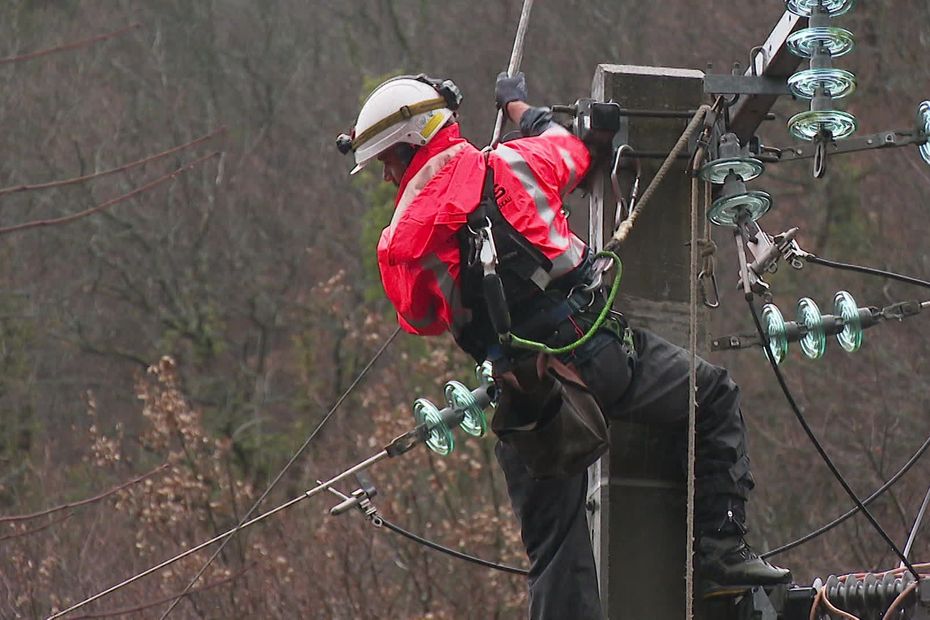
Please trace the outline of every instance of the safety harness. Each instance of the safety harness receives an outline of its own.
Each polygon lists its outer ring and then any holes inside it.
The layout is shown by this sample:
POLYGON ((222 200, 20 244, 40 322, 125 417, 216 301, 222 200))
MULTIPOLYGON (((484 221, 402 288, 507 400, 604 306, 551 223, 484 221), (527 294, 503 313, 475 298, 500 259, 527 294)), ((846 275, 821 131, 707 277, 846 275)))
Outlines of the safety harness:
POLYGON ((497 202, 493 168, 487 164, 479 206, 467 217, 467 223, 458 232, 462 270, 461 279, 464 306, 472 312, 471 321, 454 336, 460 347, 477 359, 502 358, 513 347, 557 353, 567 352, 586 341, 603 326, 613 331, 623 340, 630 340, 625 322, 617 312, 607 321, 620 279, 620 260, 612 255, 618 267, 614 283, 607 300, 594 284, 595 278, 594 258, 587 249, 581 265, 552 281, 552 262, 502 215, 497 202), (581 338, 560 349, 550 349, 541 343, 521 338, 511 333, 511 322, 514 332, 528 338, 545 339, 552 335, 557 326, 571 316, 592 312, 590 329, 581 338))

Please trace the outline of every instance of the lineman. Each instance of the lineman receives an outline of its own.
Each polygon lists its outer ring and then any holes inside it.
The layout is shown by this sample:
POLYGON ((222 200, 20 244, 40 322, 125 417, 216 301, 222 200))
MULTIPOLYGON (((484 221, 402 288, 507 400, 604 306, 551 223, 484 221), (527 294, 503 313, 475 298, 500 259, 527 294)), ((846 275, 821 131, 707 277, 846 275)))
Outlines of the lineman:
MULTIPOLYGON (((535 619, 602 618, 594 562, 585 517, 586 468, 603 452, 605 436, 586 421, 602 416, 687 429, 689 354, 650 332, 630 327, 615 313, 588 342, 565 354, 551 357, 500 344, 510 320, 513 333, 559 347, 575 341, 590 327, 605 302, 589 248, 569 230, 561 199, 578 186, 591 166, 591 154, 583 142, 552 120, 550 110, 527 105, 525 77, 498 76, 495 100, 523 135, 484 154, 460 136, 455 113, 462 96, 451 81, 401 75, 378 86, 364 102, 351 136, 339 136, 340 151, 355 153, 356 172, 377 159, 383 166, 383 178, 398 187, 393 219, 382 234, 376 251, 384 288, 405 331, 425 336, 451 332, 459 346, 478 361, 490 359, 503 394, 492 425, 499 438, 496 449, 529 560, 530 617, 535 619), (487 287, 488 275, 503 288, 487 287)), ((745 505, 752 483, 738 388, 725 370, 699 360, 695 530, 699 571, 706 588, 786 583, 790 572, 763 561, 744 542, 745 505)))

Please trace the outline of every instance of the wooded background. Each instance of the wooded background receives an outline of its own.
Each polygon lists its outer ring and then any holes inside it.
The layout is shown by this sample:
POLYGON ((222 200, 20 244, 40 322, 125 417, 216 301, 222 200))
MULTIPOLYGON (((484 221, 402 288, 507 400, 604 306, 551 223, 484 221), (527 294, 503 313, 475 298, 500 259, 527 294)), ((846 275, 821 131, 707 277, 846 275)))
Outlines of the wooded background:
MULTIPOLYGON (((387 75, 422 72, 454 79, 466 94, 461 116, 464 133, 480 146, 489 141, 494 116, 493 83, 509 58, 521 2, 390 0, 294 0, 12 1, 0 4, 0 227, 67 216, 132 191, 201 157, 220 152, 162 184, 80 220, 2 234, 0 250, 0 618, 44 617, 233 526, 396 326, 381 292, 373 256, 377 235, 390 216, 394 189, 380 182, 380 170, 350 180, 351 163, 334 149, 334 136, 350 127, 364 94, 387 75), (223 127, 226 131, 194 146, 126 171, 47 189, 16 188, 94 174, 185 144, 223 127), (35 57, 27 54, 135 26, 102 41, 35 57), (81 506, 66 506, 117 487, 119 491, 81 506)), ((180 618, 518 618, 525 614, 523 579, 451 560, 369 525, 357 514, 329 517, 330 497, 320 495, 237 537, 172 616, 180 618)), ((780 0, 667 1, 542 0, 533 9, 523 62, 533 103, 569 103, 588 93, 597 63, 665 65, 726 73, 766 36, 785 8, 780 0)), ((812 425, 859 495, 868 495, 902 465, 930 433, 927 320, 924 316, 869 330, 862 351, 848 356, 833 341, 822 361, 803 360, 795 346, 783 368, 812 425)), ((930 168, 909 148, 832 158, 827 179, 813 182, 807 163, 773 165, 753 187, 769 190, 777 203, 761 225, 773 233, 799 225, 801 246, 825 257, 930 277, 927 225, 930 168)), ((525 561, 489 438, 460 440, 452 457, 440 458, 423 449, 373 470, 381 512, 402 526, 467 552, 523 566, 525 561)), ((763 551, 798 537, 847 510, 850 504, 804 437, 758 350, 714 355, 742 384, 757 486, 750 508, 751 540, 763 551)), ((402 334, 263 507, 271 507, 367 456, 411 425, 410 404, 420 395, 440 402, 443 382, 455 378, 473 386, 470 363, 447 338, 418 339, 402 334)), ((916 106, 930 95, 930 5, 924 0, 871 0, 840 20, 857 35, 858 49, 835 63, 858 74, 860 88, 847 102, 863 133, 913 128, 916 106)), ((890 567, 897 563, 861 516, 779 559, 803 585, 817 576, 890 567)), ((827 309, 836 290, 848 289, 863 306, 930 297, 927 291, 807 265, 800 273, 784 266, 771 280, 777 302, 790 320, 798 297, 810 296, 827 309)), ((206 559, 199 554, 77 613, 86 618, 117 611, 135 617, 156 617, 206 559)), ((902 546, 928 485, 928 465, 922 461, 873 507, 875 515, 902 546)), ((732 241, 723 233, 718 258, 723 304, 709 328, 714 335, 751 332, 751 321, 738 291, 732 241)), ((766 145, 789 145, 785 121, 808 104, 785 98, 759 132, 766 145)), ((930 560, 930 535, 919 535, 911 558, 930 560)))

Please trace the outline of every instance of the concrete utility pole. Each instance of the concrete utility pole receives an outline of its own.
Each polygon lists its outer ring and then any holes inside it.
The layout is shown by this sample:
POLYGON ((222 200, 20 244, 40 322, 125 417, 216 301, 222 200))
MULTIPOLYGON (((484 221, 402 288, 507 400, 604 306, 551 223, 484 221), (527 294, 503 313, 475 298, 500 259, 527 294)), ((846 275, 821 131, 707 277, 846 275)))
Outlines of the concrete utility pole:
MULTIPOLYGON (((594 466, 588 501, 591 528, 598 568, 602 603, 609 620, 680 620, 685 614, 686 487, 678 457, 682 451, 671 444, 686 440, 684 432, 675 437, 642 425, 614 421, 611 425, 611 451, 594 466)), ((689 290, 690 178, 686 173, 687 159, 682 159, 674 166, 644 210, 620 252, 625 267, 618 306, 636 326, 645 327, 684 347, 688 342, 689 290)), ((628 109, 678 111, 695 110, 703 101, 703 72, 683 69, 600 64, 595 73, 592 96, 598 100, 613 100, 628 109)), ((679 138, 689 118, 623 117, 622 138, 638 151, 668 152, 679 138)), ((592 193, 588 237, 600 248, 613 227, 615 206, 609 178, 592 193)), ((663 160, 643 158, 641 188, 646 187, 663 160)))
MULTIPOLYGON (((686 484, 676 454, 681 454, 682 436, 672 436, 638 424, 612 422, 610 452, 591 468, 588 501, 590 527, 599 576, 602 604, 609 620, 679 620, 685 617, 686 484)), ((689 302, 690 179, 685 172, 687 160, 678 161, 655 194, 620 251, 625 270, 617 306, 635 325, 648 328, 676 344, 687 347, 689 302)), ((602 101, 613 100, 625 109, 681 111, 694 110, 705 101, 704 74, 696 70, 620 65, 599 65, 593 78, 592 98, 602 101)), ((754 55, 746 74, 784 79, 797 68, 801 60, 786 51, 786 38, 808 22, 786 11, 754 55)), ((668 152, 686 127, 688 119, 629 116, 623 118, 620 137, 638 152, 668 152)), ((602 248, 613 227, 615 206, 609 177, 591 193, 588 217, 589 239, 593 247, 602 248)), ((744 143, 754 134, 777 98, 769 94, 743 94, 731 111, 731 127, 744 143)), ((646 187, 663 160, 642 158, 641 190, 646 187)), ((699 325, 706 325, 707 314, 703 306, 699 312, 699 325)), ((699 348, 705 350, 706 334, 698 333, 699 348)))

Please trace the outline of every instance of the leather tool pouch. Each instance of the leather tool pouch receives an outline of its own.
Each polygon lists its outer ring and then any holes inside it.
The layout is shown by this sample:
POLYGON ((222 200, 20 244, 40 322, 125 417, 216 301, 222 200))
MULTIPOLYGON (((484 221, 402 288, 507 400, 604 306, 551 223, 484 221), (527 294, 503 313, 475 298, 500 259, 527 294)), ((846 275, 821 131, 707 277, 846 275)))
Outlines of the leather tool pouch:
POLYGON ((539 479, 571 477, 583 472, 608 449, 609 436, 605 418, 596 400, 584 382, 574 370, 551 355, 541 353, 514 363, 511 370, 494 379, 501 392, 491 427, 500 439, 513 447, 533 477, 539 479))

